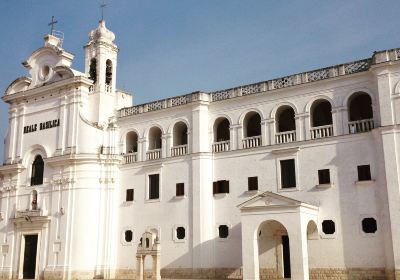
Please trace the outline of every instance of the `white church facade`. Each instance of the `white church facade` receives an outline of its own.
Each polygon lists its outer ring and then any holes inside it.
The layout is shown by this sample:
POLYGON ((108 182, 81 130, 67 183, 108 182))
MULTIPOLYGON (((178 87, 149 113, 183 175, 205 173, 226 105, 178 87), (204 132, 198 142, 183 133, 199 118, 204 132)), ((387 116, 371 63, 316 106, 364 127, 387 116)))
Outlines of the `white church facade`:
POLYGON ((47 34, 44 46, 33 52, 23 64, 30 74, 11 83, 2 98, 9 106, 9 121, 4 150, 4 161, 0 169, 0 278, 5 279, 178 279, 388 279, 400 279, 400 48, 376 52, 370 58, 216 92, 197 92, 133 106, 133 96, 116 88, 117 48, 114 35, 101 20, 99 26, 89 33, 89 42, 85 47, 85 72, 80 72, 71 67, 74 56, 62 48, 58 37, 47 34))

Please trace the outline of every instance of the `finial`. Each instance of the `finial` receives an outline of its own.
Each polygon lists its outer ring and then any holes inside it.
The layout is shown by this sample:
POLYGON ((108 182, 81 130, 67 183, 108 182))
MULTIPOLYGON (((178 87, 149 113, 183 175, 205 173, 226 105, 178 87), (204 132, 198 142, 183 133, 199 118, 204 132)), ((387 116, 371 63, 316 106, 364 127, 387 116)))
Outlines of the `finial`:
POLYGON ((50 23, 48 23, 48 26, 51 26, 50 35, 53 35, 54 27, 55 24, 59 22, 55 20, 54 16, 53 15, 50 23))
POLYGON ((104 0, 100 6, 101 10, 101 21, 105 20, 104 19, 104 9, 105 9, 107 5, 104 0))

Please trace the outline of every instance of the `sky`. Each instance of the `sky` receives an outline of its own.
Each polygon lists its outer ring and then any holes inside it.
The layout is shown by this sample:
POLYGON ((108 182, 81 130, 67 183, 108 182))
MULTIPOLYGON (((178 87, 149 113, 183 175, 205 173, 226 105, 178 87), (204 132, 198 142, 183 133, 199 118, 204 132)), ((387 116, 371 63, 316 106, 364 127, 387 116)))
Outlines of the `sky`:
MULTIPOLYGON (((400 0, 376 0, 331 0, 327 1, 315 0, 173 0, 106 0, 105 18, 107 27, 116 34, 115 42, 119 48, 117 72, 117 87, 134 93, 134 102, 137 104, 196 91, 213 91, 270 79, 314 69, 370 57, 374 51, 400 47, 399 17, 400 11, 400 0)), ((0 0, 0 23, 1 29, 0 52, 2 59, 0 70, 0 88, 3 93, 8 85, 18 77, 27 75, 27 70, 20 64, 35 50, 43 45, 43 37, 51 31, 48 25, 53 15, 58 22, 54 29, 64 32, 64 49, 75 54, 73 68, 84 71, 84 54, 83 47, 88 41, 88 33, 97 26, 101 17, 100 0, 0 0)), ((0 137, 5 138, 8 125, 8 110, 5 102, 0 102, 0 137)))

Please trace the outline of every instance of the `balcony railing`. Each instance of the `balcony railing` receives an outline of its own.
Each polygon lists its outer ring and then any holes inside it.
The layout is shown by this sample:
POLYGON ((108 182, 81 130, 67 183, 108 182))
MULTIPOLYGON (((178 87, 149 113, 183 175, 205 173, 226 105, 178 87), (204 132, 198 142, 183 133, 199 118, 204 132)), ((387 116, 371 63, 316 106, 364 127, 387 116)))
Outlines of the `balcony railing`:
POLYGON ((373 129, 374 127, 374 120, 372 119, 366 119, 364 120, 355 121, 351 121, 348 123, 349 129, 349 133, 351 134, 358 133, 367 132, 373 129))
POLYGON ((181 145, 172 147, 171 150, 171 156, 173 157, 185 155, 188 153, 188 149, 186 143, 185 145, 181 145))
POLYGON ((134 153, 129 153, 125 155, 124 156, 124 163, 127 164, 137 162, 137 154, 136 152, 134 153))
POLYGON ((310 129, 311 136, 311 139, 317 139, 322 138, 329 137, 333 136, 333 125, 327 125, 323 126, 313 127, 310 129))
POLYGON ((153 160, 161 158, 161 149, 155 149, 147 151, 146 155, 146 159, 149 160, 153 160))
POLYGON ((243 148, 245 149, 257 147, 261 146, 261 137, 259 134, 258 136, 248 137, 247 137, 242 140, 243 148))
POLYGON ((212 146, 212 151, 215 153, 229 151, 230 149, 230 140, 226 140, 228 141, 222 141, 213 143, 212 146))
POLYGON ((296 131, 292 130, 294 131, 290 131, 280 132, 276 133, 275 138, 276 145, 277 144, 279 144, 292 142, 296 141, 296 131))

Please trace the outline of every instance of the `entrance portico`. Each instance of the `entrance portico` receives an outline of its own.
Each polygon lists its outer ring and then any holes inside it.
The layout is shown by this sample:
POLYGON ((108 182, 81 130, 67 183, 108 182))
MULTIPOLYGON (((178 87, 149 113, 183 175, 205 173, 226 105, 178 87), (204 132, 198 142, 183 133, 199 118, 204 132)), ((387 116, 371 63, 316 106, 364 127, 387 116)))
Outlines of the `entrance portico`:
MULTIPOLYGON (((242 246, 243 280, 260 279, 259 266, 259 252, 258 252, 260 229, 262 225, 267 226, 269 221, 274 223, 281 224, 284 228, 289 240, 291 280, 309 280, 308 256, 307 239, 307 231, 311 228, 316 229, 318 214, 318 207, 296 200, 271 192, 264 192, 253 197, 238 206, 241 212, 242 238, 242 246), (308 226, 310 222, 314 224, 313 228, 308 226)), ((279 277, 283 278, 283 274, 279 277)))

